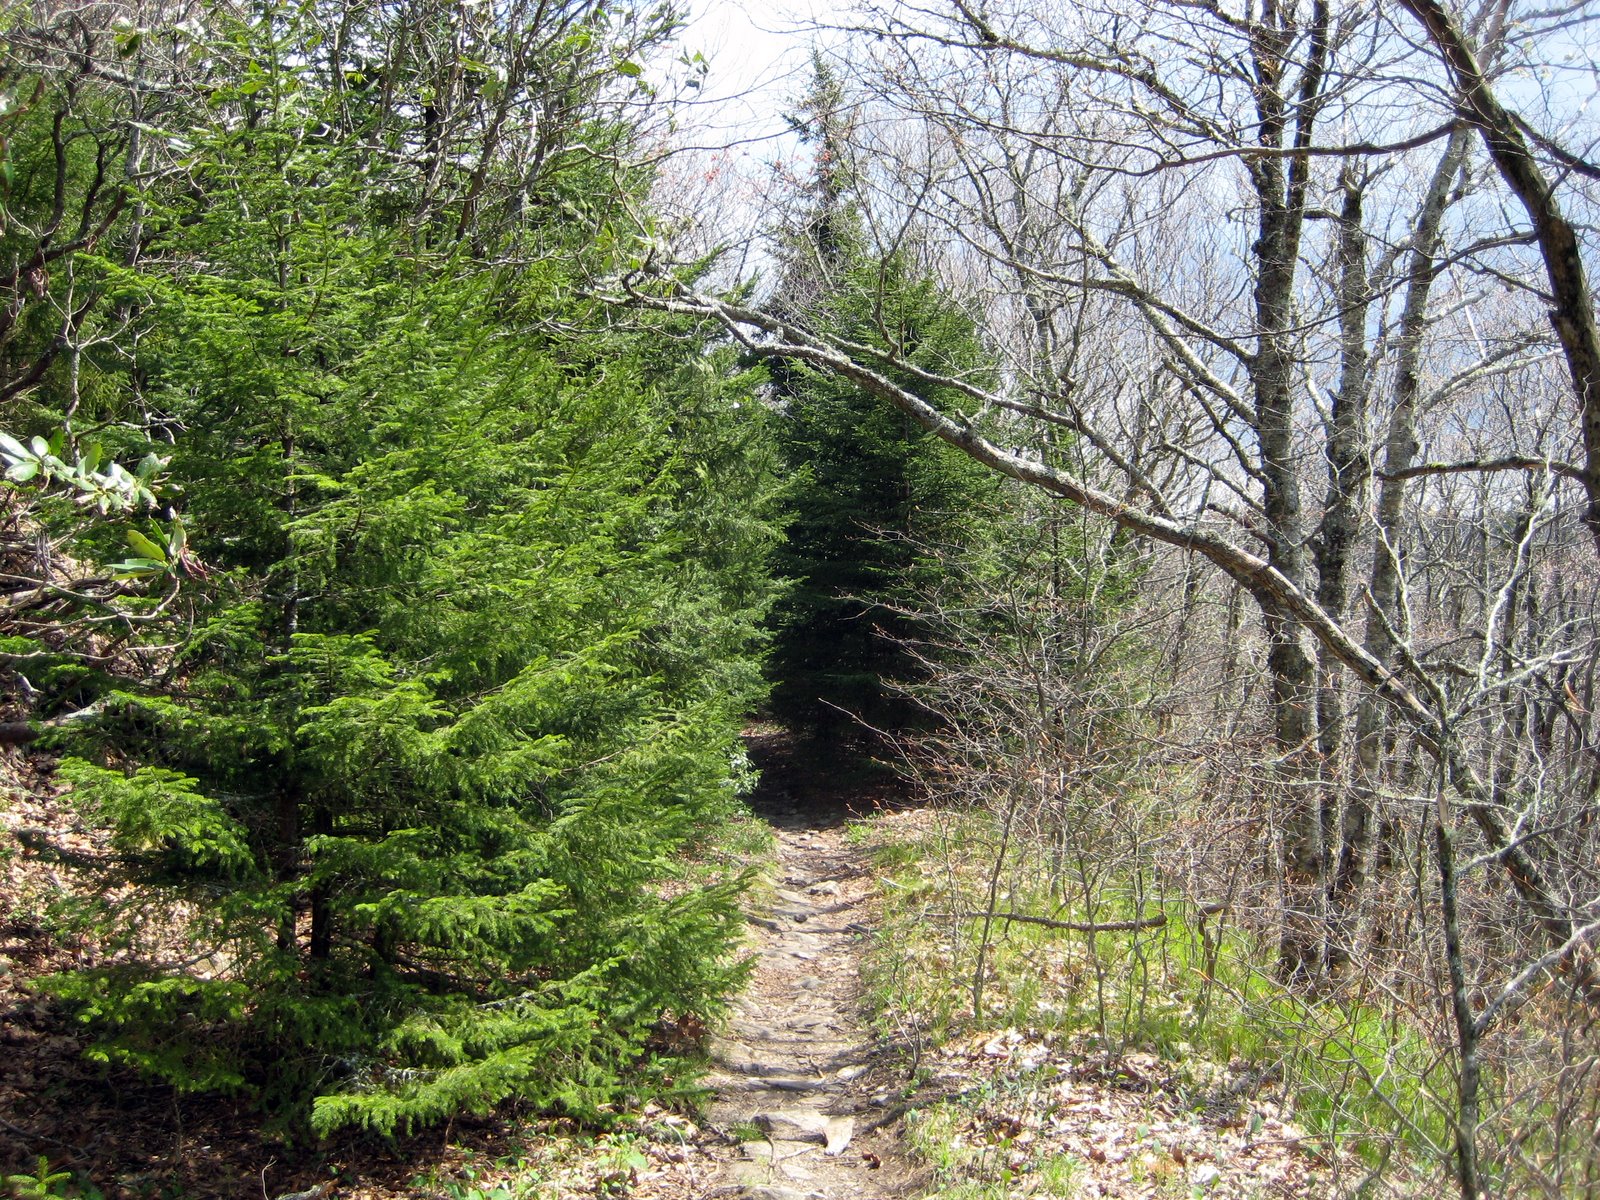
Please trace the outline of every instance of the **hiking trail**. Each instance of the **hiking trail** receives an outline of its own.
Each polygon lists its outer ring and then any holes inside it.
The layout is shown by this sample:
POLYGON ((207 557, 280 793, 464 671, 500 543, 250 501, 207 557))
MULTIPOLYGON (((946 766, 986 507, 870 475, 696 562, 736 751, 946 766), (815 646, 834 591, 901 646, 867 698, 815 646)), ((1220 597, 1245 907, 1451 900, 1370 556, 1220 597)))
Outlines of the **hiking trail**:
MULTIPOLYGON (((820 787, 818 764, 793 761, 818 752, 778 734, 751 739, 765 774, 752 805, 774 830, 773 887, 756 891, 749 916, 754 970, 746 990, 735 1000, 725 1030, 712 1041, 712 1071, 705 1082, 716 1094, 707 1107, 708 1127, 724 1136, 710 1195, 753 1200, 888 1200, 910 1194, 918 1182, 901 1149, 892 1105, 905 1081, 864 1021, 860 964, 871 929, 872 876, 865 852, 846 840, 850 804, 820 787)), ((854 800, 870 809, 873 800, 863 794, 854 800)))

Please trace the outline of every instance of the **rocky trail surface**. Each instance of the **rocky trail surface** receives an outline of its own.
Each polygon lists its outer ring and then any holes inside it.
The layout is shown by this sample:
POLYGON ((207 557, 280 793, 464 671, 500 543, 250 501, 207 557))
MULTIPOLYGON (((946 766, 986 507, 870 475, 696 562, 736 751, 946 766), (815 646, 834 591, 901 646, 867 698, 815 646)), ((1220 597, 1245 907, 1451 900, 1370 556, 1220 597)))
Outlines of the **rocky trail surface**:
POLYGON ((864 1019, 859 965, 872 920, 868 904, 873 885, 863 851, 847 843, 845 805, 808 794, 804 774, 785 764, 769 770, 755 806, 775 832, 774 887, 755 896, 750 913, 754 974, 712 1049, 714 1070, 705 1082, 716 1094, 707 1109, 707 1123, 724 1142, 708 1195, 777 1200, 847 1197, 873 1200, 910 1194, 917 1181, 902 1154, 890 1115, 896 1087, 904 1082, 877 1044, 864 1019))

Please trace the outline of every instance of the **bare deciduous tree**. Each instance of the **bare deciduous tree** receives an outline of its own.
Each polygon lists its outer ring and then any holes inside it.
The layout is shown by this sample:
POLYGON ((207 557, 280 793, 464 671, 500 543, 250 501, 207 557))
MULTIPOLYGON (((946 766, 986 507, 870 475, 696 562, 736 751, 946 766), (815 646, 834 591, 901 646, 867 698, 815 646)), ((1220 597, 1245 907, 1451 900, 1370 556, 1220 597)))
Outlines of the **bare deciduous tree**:
MULTIPOLYGON (((856 383, 987 465, 1110 521, 1123 537, 1208 561, 1255 604, 1261 678, 1252 712, 1272 745, 1266 758, 1282 905, 1275 933, 1282 981, 1336 988, 1351 963, 1403 952, 1426 966, 1454 1022, 1459 1081, 1455 1150, 1463 1195, 1480 1191, 1481 1047, 1517 1006, 1558 977, 1579 1005, 1600 1003, 1591 928, 1600 911, 1590 854, 1597 757, 1591 690, 1598 626, 1583 592, 1597 572, 1578 535, 1595 523, 1593 308, 1582 265, 1587 160, 1560 145, 1583 140, 1580 115, 1555 113, 1540 132, 1497 102, 1494 75, 1529 63, 1542 20, 1584 46, 1586 14, 1525 14, 1491 0, 1456 19, 1428 0, 1406 0, 1430 40, 1371 6, 1319 0, 1238 5, 1151 0, 1046 7, 949 4, 864 10, 841 61, 859 106, 850 152, 881 250, 914 248, 927 270, 984 316, 1004 382, 991 388, 806 329, 759 304, 702 294, 660 270, 668 254, 613 287, 615 298, 715 320, 755 355, 797 359, 856 383), (1399 862, 1420 852, 1433 859, 1434 883, 1413 888, 1418 921, 1398 923, 1388 896, 1399 862), (1506 218, 1500 180, 1523 205, 1532 230, 1506 218), (924 398, 934 385, 963 399, 940 410, 924 398)), ((1255 654, 1239 617, 1213 659, 1227 676, 1255 654)))

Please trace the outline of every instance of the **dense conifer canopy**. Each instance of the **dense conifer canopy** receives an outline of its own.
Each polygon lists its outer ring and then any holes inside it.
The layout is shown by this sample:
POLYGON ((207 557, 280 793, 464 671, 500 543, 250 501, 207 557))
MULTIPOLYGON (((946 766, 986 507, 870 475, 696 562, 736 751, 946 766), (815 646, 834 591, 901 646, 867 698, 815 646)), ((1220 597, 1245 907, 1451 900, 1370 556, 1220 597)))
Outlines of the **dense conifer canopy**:
POLYGON ((267 6, 257 15, 138 30, 48 25, 18 29, 7 67, 5 259, 39 262, 42 289, 7 312, 4 379, 20 396, 8 427, 55 437, 36 522, 107 573, 98 598, 8 644, 45 660, 43 713, 93 710, 58 746, 84 814, 109 826, 134 897, 90 913, 121 954, 53 984, 101 1034, 101 1051, 188 1089, 242 1090, 287 1121, 397 1131, 514 1097, 589 1115, 633 1085, 643 1041, 664 1014, 709 1013, 736 979, 734 881, 686 887, 677 855, 728 812, 748 780, 736 733, 761 694, 759 625, 770 599, 772 457, 752 374, 681 321, 607 318, 581 296, 585 280, 614 262, 614 224, 645 199, 649 176, 626 167, 640 56, 668 35, 673 15, 592 5, 419 5, 267 6), (141 496, 98 484, 108 516, 62 499, 103 462, 148 462, 141 496), (61 207, 88 223, 70 259, 50 253, 61 207), (74 303, 68 363, 53 318, 74 303), (75 38, 99 48, 87 66, 70 57, 75 38), (193 957, 169 961, 174 923, 193 957))

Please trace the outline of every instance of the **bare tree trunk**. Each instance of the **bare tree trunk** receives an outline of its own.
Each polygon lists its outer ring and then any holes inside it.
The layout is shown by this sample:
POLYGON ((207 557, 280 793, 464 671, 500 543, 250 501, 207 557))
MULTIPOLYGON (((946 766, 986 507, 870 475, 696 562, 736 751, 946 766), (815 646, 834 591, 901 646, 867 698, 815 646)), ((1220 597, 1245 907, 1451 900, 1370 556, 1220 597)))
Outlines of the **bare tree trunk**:
POLYGON ((1447 65, 1459 94, 1464 115, 1477 127, 1500 174, 1526 210, 1540 249, 1550 288, 1550 319, 1561 343, 1580 408, 1580 425, 1585 457, 1582 481, 1589 501, 1585 521, 1600 552, 1600 335, 1577 232, 1562 210, 1553 185, 1541 169, 1515 116, 1501 105, 1464 33, 1437 0, 1400 0, 1422 25, 1447 65))
MULTIPOLYGON (((1453 131, 1424 196, 1416 222, 1406 269, 1408 281, 1399 330, 1395 396, 1383 447, 1368 598, 1371 607, 1365 625, 1363 648, 1386 669, 1393 665, 1395 649, 1388 629, 1403 626, 1398 610, 1403 570, 1403 511, 1409 482, 1400 474, 1415 463, 1419 450, 1417 423, 1421 389, 1422 355, 1431 292, 1440 268, 1436 253, 1452 186, 1465 161, 1471 132, 1463 125, 1453 131)), ((1344 808, 1339 858, 1334 875, 1335 896, 1348 904, 1362 893, 1372 855, 1371 838, 1375 803, 1381 782, 1386 708, 1374 693, 1364 692, 1358 704, 1355 739, 1357 779, 1344 808)))
MULTIPOLYGON (((1301 482, 1295 448, 1294 395, 1295 358, 1290 343, 1294 314, 1294 293, 1309 176, 1309 155, 1298 153, 1285 160, 1281 153, 1269 153, 1248 162, 1259 210, 1255 295, 1257 350, 1251 365, 1270 565, 1301 589, 1306 577, 1301 482)), ((1317 670, 1299 623, 1273 603, 1263 605, 1268 638, 1275 740, 1287 789, 1288 813, 1284 828, 1285 891, 1288 902, 1280 942, 1280 971, 1286 979, 1307 978, 1320 973, 1326 848, 1323 837, 1323 791, 1317 759, 1317 670)), ((1328 10, 1324 0, 1314 7, 1308 54, 1293 110, 1284 95, 1287 58, 1296 36, 1292 12, 1269 2, 1252 33, 1252 54, 1257 77, 1258 142, 1269 151, 1281 152, 1292 125, 1295 151, 1310 146, 1326 59, 1328 10)))
MULTIPOLYGON (((1350 567, 1357 543, 1371 467, 1366 445, 1369 358, 1365 326, 1372 297, 1367 268, 1367 238, 1363 223, 1363 183, 1352 164, 1346 164, 1340 175, 1342 203, 1335 235, 1336 292, 1338 303, 1341 373, 1327 425, 1327 491, 1323 515, 1312 545, 1317 571, 1317 601, 1330 617, 1342 623, 1347 617, 1350 567)), ((1340 761, 1343 742, 1343 667, 1319 653, 1319 757, 1331 797, 1323 805, 1322 839, 1329 858, 1339 846, 1338 809, 1331 799, 1335 779, 1346 777, 1340 761)), ((1330 969, 1349 959, 1349 932, 1337 902, 1336 871, 1323 882, 1329 886, 1329 936, 1327 954, 1330 969)), ((1346 794, 1343 798, 1344 809, 1361 802, 1346 794)))
MULTIPOLYGON (((1330 416, 1326 451, 1328 482, 1324 511, 1312 545, 1318 580, 1316 599, 1333 620, 1344 621, 1348 611, 1349 569, 1359 537, 1359 525, 1370 473, 1370 460, 1364 449, 1369 374, 1366 325, 1371 298, 1367 269, 1367 238, 1363 225, 1363 184, 1348 163, 1340 176, 1342 203, 1336 234, 1336 283, 1339 312, 1341 373, 1330 416)), ((1336 759, 1343 738, 1338 665, 1324 661, 1319 699, 1319 748, 1325 761, 1336 759)))
POLYGON ((1481 1062, 1479 1052, 1481 1032, 1473 1007, 1467 980, 1459 910, 1459 880, 1455 859, 1453 822, 1447 794, 1448 784, 1442 777, 1438 780, 1434 828, 1443 933, 1451 1012, 1457 1035, 1457 1101, 1455 1117, 1456 1175, 1462 1200, 1480 1200, 1481 1192, 1477 1146, 1477 1133, 1481 1115, 1481 1062))

